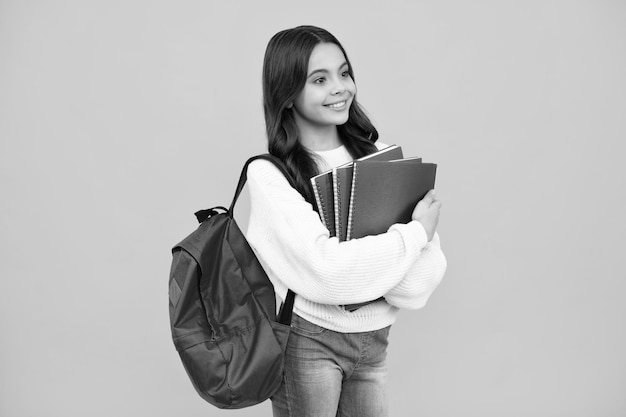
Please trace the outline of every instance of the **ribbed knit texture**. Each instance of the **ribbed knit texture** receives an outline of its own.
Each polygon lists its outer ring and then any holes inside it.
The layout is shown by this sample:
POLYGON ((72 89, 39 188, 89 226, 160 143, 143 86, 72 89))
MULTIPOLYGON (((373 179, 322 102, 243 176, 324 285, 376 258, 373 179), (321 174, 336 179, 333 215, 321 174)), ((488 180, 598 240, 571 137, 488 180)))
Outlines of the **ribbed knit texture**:
MULTIPOLYGON (((247 238, 274 286, 278 297, 283 300, 289 287, 296 293, 294 312, 307 320, 331 330, 348 333, 377 330, 394 323, 399 308, 415 309, 423 307, 443 276, 447 265, 437 235, 429 242, 421 224, 416 221, 391 226, 387 233, 343 242, 331 236, 310 204, 291 186, 279 170, 268 161, 258 160, 250 164, 248 171, 248 183, 251 199, 251 210, 247 238), (387 301, 374 302, 353 312, 346 311, 341 305, 359 303, 377 299, 383 295, 387 301)), ((343 146, 334 150, 318 152, 320 168, 325 169, 350 161, 350 155, 343 146)))

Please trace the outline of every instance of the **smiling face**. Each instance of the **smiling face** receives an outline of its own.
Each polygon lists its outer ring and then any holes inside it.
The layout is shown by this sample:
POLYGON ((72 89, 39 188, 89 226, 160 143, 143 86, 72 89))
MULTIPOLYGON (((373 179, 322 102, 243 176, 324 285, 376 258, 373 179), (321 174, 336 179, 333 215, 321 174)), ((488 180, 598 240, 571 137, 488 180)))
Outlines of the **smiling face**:
POLYGON ((346 59, 339 47, 332 43, 319 43, 313 50, 310 57, 305 85, 294 101, 293 105, 295 121, 301 132, 322 131, 341 125, 347 122, 349 114, 349 109, 356 93, 356 86, 349 73, 346 59))

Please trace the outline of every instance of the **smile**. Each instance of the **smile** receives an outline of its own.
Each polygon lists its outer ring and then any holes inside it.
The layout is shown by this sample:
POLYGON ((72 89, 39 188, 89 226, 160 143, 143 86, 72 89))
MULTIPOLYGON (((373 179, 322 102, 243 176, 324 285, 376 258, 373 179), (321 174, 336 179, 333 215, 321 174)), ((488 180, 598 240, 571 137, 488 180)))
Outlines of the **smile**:
POLYGON ((346 104, 348 102, 344 101, 342 101, 337 103, 331 104, 325 105, 325 106, 330 108, 335 109, 343 108, 346 104))

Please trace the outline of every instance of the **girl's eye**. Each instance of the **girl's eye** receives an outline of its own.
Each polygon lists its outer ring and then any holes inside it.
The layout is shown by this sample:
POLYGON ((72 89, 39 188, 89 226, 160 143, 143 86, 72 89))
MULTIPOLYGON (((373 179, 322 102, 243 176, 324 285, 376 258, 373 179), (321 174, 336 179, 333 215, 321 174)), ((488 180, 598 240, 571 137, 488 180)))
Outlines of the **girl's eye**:
POLYGON ((315 79, 313 82, 317 84, 322 84, 325 80, 325 78, 322 77, 315 79))
POLYGON ((350 76, 349 71, 345 70, 347 71, 342 72, 341 76, 342 74, 342 78, 343 77, 345 78, 350 76))

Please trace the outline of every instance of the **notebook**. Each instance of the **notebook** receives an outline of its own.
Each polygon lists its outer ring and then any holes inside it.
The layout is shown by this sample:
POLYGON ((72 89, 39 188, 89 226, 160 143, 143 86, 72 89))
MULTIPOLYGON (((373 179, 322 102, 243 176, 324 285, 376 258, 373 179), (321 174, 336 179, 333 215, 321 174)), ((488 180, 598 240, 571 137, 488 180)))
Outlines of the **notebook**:
MULTIPOLYGON (((336 234, 340 241, 347 240, 347 228, 349 213, 351 192, 353 180, 353 170, 354 162, 343 165, 332 170, 332 177, 333 191, 335 228, 336 234)), ((403 157, 401 146, 392 145, 379 151, 356 160, 355 162, 360 161, 384 161, 404 158, 403 157)))
POLYGON ((346 236, 346 240, 383 233, 387 231, 390 226, 396 223, 406 223, 410 221, 412 213, 416 205, 435 185, 436 169, 437 165, 432 163, 422 163, 420 158, 390 161, 358 161, 354 162, 353 182, 351 190, 346 236))
MULTIPOLYGON (((351 169, 353 161, 333 169, 326 171, 315 176, 310 179, 312 186, 321 221, 329 231, 331 237, 337 236, 337 224, 336 213, 341 210, 345 218, 342 223, 343 227, 341 228, 343 239, 345 241, 345 232, 349 202, 342 205, 339 201, 335 199, 335 189, 341 189, 341 196, 345 194, 344 201, 348 202, 350 194, 352 173, 351 169), (343 169, 349 169, 349 172, 344 173, 343 169)), ((392 145, 388 147, 359 159, 363 160, 384 158, 385 160, 402 158, 402 151, 400 147, 396 145, 392 145)))

